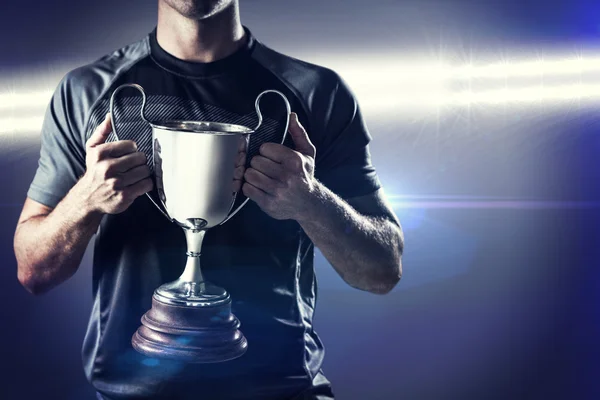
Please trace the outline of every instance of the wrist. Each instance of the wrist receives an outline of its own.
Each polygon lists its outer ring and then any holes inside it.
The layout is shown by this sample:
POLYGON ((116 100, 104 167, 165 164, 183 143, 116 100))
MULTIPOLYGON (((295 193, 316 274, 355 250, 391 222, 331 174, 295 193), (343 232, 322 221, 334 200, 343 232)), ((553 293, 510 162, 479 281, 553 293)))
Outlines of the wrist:
POLYGON ((317 220, 319 215, 322 214, 322 210, 326 205, 326 194, 325 187, 317 180, 313 178, 311 184, 304 197, 303 197, 301 206, 299 207, 299 211, 295 219, 300 225, 308 224, 317 220))
POLYGON ((72 203, 71 207, 75 210, 77 210, 81 217, 85 219, 91 218, 96 219, 101 218, 103 214, 101 210, 96 205, 92 200, 88 183, 85 174, 76 184, 68 195, 72 203))

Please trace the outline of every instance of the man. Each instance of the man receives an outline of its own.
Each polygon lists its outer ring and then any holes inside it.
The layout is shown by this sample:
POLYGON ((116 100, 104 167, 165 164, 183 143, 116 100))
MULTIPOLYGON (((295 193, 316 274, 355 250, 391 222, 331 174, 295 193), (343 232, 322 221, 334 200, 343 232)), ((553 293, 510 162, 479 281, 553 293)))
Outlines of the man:
MULTIPOLYGON (((323 347, 312 325, 317 290, 313 264, 314 243, 349 286, 379 294, 388 293, 401 278, 402 231, 384 198, 367 149, 370 137, 351 92, 335 72, 276 53, 258 41, 240 22, 237 0, 158 0, 158 25, 147 37, 65 75, 50 102, 43 126, 40 164, 30 188, 14 237, 19 281, 33 294, 46 292, 73 275, 92 236, 96 233, 93 279, 94 304, 82 352, 86 375, 102 399, 333 399, 329 383, 322 373, 323 347), (249 342, 247 354, 235 360, 216 364, 189 364, 149 359, 131 349, 130 339, 148 308, 154 288, 179 276, 185 257, 185 241, 181 229, 164 218, 142 194, 154 190, 148 160, 151 150, 151 130, 139 120, 139 95, 123 98, 119 141, 114 140, 108 115, 108 99, 118 85, 129 82, 142 85, 148 94, 149 118, 208 120, 252 125, 254 98, 265 89, 281 90, 291 102, 290 142, 284 145, 268 142, 256 148, 244 176, 243 194, 252 200, 232 220, 207 232, 203 247, 203 270, 207 280, 228 289, 234 301, 233 309, 249 342)), ((286 114, 279 97, 264 100, 265 125, 250 141, 263 140, 282 130, 286 114)))

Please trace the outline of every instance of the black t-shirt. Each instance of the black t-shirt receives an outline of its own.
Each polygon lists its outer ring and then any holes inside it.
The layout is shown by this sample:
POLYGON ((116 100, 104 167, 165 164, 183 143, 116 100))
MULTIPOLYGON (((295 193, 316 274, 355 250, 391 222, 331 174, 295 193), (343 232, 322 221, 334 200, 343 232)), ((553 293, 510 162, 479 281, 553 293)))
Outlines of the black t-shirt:
MULTIPOLYGON (((150 308, 153 291, 161 284, 175 280, 181 273, 186 260, 186 245, 183 230, 163 217, 146 196, 140 196, 124 213, 104 216, 95 239, 93 266, 93 287, 94 303, 82 352, 86 376, 98 391, 112 398, 140 399, 161 396, 172 398, 211 398, 208 393, 220 393, 220 398, 242 394, 251 398, 267 398, 269 393, 292 395, 307 387, 320 369, 323 358, 323 346, 312 325, 317 289, 313 263, 313 244, 294 220, 273 220, 251 201, 229 221, 208 231, 203 244, 201 263, 206 280, 228 289, 233 301, 231 310, 240 320, 249 344, 245 355, 235 360, 217 364, 195 365, 148 358, 131 349, 131 337, 139 326, 141 316, 150 308)), ((68 73, 55 91, 44 120, 39 166, 27 197, 53 208, 85 172, 85 143, 108 111, 110 95, 122 83, 140 83, 148 96, 146 112, 150 120, 186 119, 235 123, 254 128, 258 122, 253 103, 259 93, 267 89, 275 89, 285 94, 316 148, 316 178, 344 199, 370 194, 380 187, 368 150, 370 137, 354 97, 346 85, 335 72, 278 53, 262 44, 245 27, 247 40, 243 47, 228 57, 211 63, 188 62, 172 57, 157 44, 155 29, 143 39, 68 73)), ((152 161, 151 128, 140 119, 141 96, 131 88, 118 93, 115 116, 119 138, 134 140, 152 161)), ((261 143, 281 137, 286 114, 281 97, 267 94, 260 103, 266 120, 250 141, 250 157, 261 143)))

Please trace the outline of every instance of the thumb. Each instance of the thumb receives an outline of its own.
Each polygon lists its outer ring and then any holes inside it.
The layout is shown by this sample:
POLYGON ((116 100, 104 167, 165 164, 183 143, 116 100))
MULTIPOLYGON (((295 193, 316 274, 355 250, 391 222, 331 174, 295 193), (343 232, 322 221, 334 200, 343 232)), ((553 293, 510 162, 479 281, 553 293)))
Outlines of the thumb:
POLYGON ((96 146, 105 142, 112 130, 110 115, 110 113, 107 113, 104 119, 101 124, 97 126, 95 130, 86 143, 86 147, 92 148, 96 146))
POLYGON ((295 150, 303 154, 314 158, 316 154, 315 146, 311 142, 307 133, 303 126, 299 122, 297 114, 292 112, 290 115, 290 121, 289 132, 292 137, 295 146, 295 150))

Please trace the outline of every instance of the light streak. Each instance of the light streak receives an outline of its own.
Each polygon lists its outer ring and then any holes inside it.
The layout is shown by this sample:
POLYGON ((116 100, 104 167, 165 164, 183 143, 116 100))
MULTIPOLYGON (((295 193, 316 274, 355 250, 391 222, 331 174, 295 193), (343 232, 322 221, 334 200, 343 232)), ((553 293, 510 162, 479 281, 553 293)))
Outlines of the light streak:
POLYGON ((429 200, 425 201, 391 201, 391 205, 396 209, 495 209, 526 209, 530 210, 535 209, 539 210, 550 209, 595 209, 600 208, 600 202, 570 201, 533 201, 529 200, 479 201, 438 201, 429 200))
POLYGON ((52 93, 51 91, 39 91, 41 92, 7 93, 0 93, 0 113, 8 111, 14 111, 26 109, 45 109, 51 99, 52 93))
MULTIPOLYGON (((581 57, 546 60, 541 59, 515 62, 504 62, 482 65, 471 64, 454 66, 438 62, 411 63, 396 59, 375 58, 350 62, 341 58, 325 61, 321 64, 335 69, 348 83, 356 95, 363 109, 375 112, 392 112, 399 115, 417 110, 435 110, 441 107, 462 107, 480 104, 489 105, 520 105, 547 102, 589 101, 600 100, 600 57, 581 57), (486 88, 484 84, 497 82, 500 78, 526 78, 517 84, 512 83, 500 88, 486 88), (465 89, 464 81, 477 80, 477 88, 465 89), (560 83, 553 82, 557 78, 563 79, 560 83), (463 83, 457 87, 456 82, 463 83)), ((39 132, 44 111, 52 95, 52 91, 18 91, 13 84, 9 92, 0 92, 0 135, 6 135, 39 132)))

